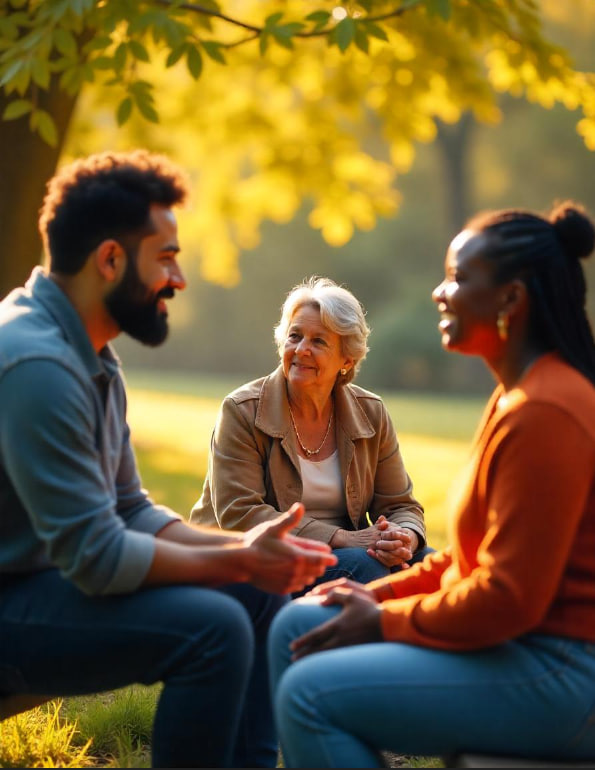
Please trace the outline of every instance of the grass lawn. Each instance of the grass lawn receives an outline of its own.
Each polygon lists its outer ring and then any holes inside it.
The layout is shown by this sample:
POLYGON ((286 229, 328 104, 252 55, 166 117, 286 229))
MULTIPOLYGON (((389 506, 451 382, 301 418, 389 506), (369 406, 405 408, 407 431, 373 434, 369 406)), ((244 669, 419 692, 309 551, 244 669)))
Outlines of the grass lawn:
MULTIPOLYGON (((149 767, 152 714, 159 687, 132 686, 119 691, 55 702, 0 723, 0 767, 149 767)), ((184 374, 133 372, 126 373, 129 389, 129 420, 143 482, 155 501, 167 505, 186 516, 200 493, 205 472, 210 438, 221 399, 242 381, 184 374)), ((419 395, 383 394, 397 430, 406 467, 414 483, 414 492, 425 508, 429 543, 436 548, 445 545, 448 501, 458 475, 465 463, 471 439, 485 400, 419 395)), ((399 766, 441 766, 441 762, 426 758, 406 758, 411 763, 399 766)))

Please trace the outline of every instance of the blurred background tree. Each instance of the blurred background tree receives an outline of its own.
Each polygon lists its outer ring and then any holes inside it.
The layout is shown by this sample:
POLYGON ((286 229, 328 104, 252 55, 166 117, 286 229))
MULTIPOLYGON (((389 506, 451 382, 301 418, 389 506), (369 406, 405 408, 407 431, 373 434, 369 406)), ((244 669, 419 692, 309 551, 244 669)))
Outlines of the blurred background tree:
POLYGON ((5 120, 0 123, 0 238, 0 291, 22 281, 40 256, 34 225, 45 181, 57 163, 87 152, 143 146, 167 153, 188 168, 193 190, 192 204, 180 218, 189 288, 172 306, 174 328, 166 347, 153 352, 123 338, 116 343, 126 365, 196 369, 245 377, 263 375, 277 363, 271 333, 285 295, 294 283, 313 273, 328 275, 352 289, 365 305, 372 328, 371 350, 359 382, 377 388, 484 390, 492 384, 475 360, 455 361, 441 351, 429 292, 441 278, 444 249, 467 215, 478 208, 517 205, 543 209, 558 197, 573 197, 593 208, 592 173, 595 168, 595 53, 592 49, 595 9, 591 0, 476 0, 415 0, 340 3, 269 0, 211 3, 48 0, 42 3, 6 0, 0 6, 0 79, 5 120))

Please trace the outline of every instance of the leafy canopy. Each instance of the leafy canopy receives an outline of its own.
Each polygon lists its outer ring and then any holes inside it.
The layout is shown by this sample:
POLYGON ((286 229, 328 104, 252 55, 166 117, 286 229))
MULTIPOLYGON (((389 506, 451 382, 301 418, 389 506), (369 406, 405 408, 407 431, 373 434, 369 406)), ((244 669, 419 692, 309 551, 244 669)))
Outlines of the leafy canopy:
POLYGON ((111 147, 123 139, 123 126, 132 127, 134 138, 175 156, 184 147, 183 162, 192 170, 198 202, 190 224, 203 243, 203 270, 210 279, 231 282, 237 279, 237 250, 257 245, 262 220, 288 221, 304 201, 310 201, 309 221, 331 245, 344 245, 356 228, 373 229, 377 217, 393 215, 400 203, 395 178, 410 168, 417 143, 433 141, 439 122, 456 123, 464 111, 471 111, 479 122, 499 121, 498 93, 507 92, 550 108, 557 103, 580 112, 577 128, 589 149, 595 149, 595 74, 576 70, 567 52, 544 36, 537 0, 349 0, 201 0, 0 0, 0 85, 9 99, 2 120, 28 117, 30 128, 51 145, 61 144, 50 110, 41 109, 38 96, 56 79, 63 90, 87 103, 89 117, 101 114, 103 97, 109 94, 111 120, 101 124, 111 147))

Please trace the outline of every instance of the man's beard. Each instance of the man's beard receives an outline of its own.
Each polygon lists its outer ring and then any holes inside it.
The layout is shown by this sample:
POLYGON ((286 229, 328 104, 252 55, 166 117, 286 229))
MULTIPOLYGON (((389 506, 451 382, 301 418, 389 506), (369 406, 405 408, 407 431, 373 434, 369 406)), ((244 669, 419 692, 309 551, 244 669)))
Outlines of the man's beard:
POLYGON ((174 297, 174 288, 166 287, 153 295, 140 279, 136 267, 135 255, 129 254, 125 273, 119 285, 114 288, 106 297, 105 304, 107 309, 122 331, 145 345, 157 346, 164 342, 169 330, 167 316, 158 310, 158 303, 160 299, 174 297))

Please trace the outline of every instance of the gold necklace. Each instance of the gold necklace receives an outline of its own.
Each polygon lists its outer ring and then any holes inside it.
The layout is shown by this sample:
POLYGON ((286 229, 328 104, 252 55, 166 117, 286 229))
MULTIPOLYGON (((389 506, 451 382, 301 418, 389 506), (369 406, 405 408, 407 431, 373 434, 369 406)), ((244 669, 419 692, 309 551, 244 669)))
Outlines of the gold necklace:
POLYGON ((299 434, 289 402, 288 403, 291 421, 299 444, 301 448, 307 457, 318 454, 324 446, 329 434, 333 416, 333 409, 331 408, 328 425, 323 440, 317 449, 308 449, 303 443, 299 434))

